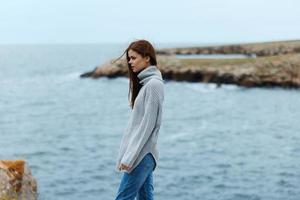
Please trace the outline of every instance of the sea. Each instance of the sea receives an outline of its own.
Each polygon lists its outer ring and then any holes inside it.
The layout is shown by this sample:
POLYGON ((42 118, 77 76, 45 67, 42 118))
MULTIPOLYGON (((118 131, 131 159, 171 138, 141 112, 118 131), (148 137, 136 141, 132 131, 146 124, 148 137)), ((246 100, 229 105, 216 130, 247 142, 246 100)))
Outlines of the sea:
MULTIPOLYGON (((128 100, 128 79, 124 77, 114 78, 80 78, 80 74, 91 71, 97 66, 119 57, 127 46, 123 44, 26 44, 14 45, 0 45, 0 159, 25 159, 38 183, 39 200, 111 200, 115 198, 123 173, 114 171, 119 146, 131 112, 128 100)), ((153 174, 154 188, 154 199, 159 200, 300 200, 300 91, 296 89, 270 88, 246 88, 233 85, 223 85, 219 88, 214 84, 179 82, 165 80, 165 97, 161 127, 158 140, 159 162, 153 174)))

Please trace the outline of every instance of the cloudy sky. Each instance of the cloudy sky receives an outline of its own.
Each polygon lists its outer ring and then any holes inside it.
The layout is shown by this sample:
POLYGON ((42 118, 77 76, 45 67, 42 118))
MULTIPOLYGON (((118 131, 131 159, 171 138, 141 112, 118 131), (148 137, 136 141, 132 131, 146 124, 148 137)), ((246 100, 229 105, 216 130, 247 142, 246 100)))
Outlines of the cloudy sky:
POLYGON ((153 0, 149 1, 137 0, 42 0, 0 0, 0 44, 37 43, 126 43, 132 40, 144 38, 157 43, 224 43, 300 39, 300 0, 186 0, 182 1, 170 0, 153 0))

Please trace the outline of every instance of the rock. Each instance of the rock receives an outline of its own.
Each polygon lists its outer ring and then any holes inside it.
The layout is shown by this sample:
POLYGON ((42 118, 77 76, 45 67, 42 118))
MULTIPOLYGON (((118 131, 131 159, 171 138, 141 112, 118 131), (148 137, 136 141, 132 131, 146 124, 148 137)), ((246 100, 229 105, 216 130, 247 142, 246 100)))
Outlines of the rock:
POLYGON ((93 71, 87 72, 80 75, 81 79, 82 78, 92 77, 95 72, 97 68, 97 66, 93 71))
POLYGON ((21 160, 0 160, 0 199, 6 200, 14 200, 21 199, 32 200, 36 200, 38 196, 37 191, 37 183, 33 176, 32 177, 31 171, 29 167, 25 161, 21 160))
POLYGON ((248 44, 223 45, 219 46, 194 47, 186 48, 177 48, 161 49, 156 52, 159 54, 166 55, 183 54, 181 55, 196 54, 243 54, 247 55, 266 56, 270 56, 286 54, 293 53, 300 53, 300 41, 279 41, 277 42, 254 43, 248 44))

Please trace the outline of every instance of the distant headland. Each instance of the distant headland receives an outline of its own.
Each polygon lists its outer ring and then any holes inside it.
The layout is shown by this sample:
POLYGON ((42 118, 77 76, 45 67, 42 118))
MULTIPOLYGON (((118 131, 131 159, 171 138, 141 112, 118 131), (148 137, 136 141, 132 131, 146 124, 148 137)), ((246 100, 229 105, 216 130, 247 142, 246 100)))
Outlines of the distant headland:
MULTIPOLYGON (((294 40, 292 41, 282 41, 258 43, 239 44, 214 46, 194 47, 175 48, 157 49, 158 68, 160 69, 165 80, 186 81, 193 82, 216 83, 219 87, 223 84, 234 84, 246 87, 272 87, 276 86, 288 88, 300 88, 300 40, 294 40)), ((105 76, 111 78, 122 76, 128 77, 127 65, 124 57, 114 63, 109 61, 97 67, 92 71, 81 74, 80 77, 84 78, 86 77, 97 78, 105 76)))

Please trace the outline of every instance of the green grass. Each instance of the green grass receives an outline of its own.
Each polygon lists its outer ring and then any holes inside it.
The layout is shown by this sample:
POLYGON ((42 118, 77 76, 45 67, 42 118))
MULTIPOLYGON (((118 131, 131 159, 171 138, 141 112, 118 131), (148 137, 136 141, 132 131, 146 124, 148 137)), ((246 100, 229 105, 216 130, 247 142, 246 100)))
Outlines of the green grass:
POLYGON ((286 54, 288 55, 269 56, 253 58, 242 58, 234 59, 236 58, 230 59, 198 59, 200 58, 192 59, 187 59, 185 58, 179 59, 183 66, 197 66, 201 67, 208 66, 215 66, 232 65, 236 65, 248 63, 270 62, 275 61, 279 61, 288 59, 289 57, 293 55, 294 54, 286 54))

